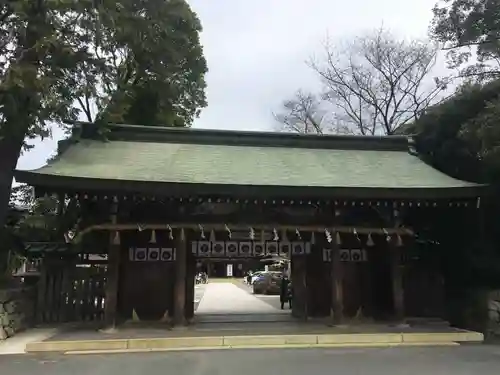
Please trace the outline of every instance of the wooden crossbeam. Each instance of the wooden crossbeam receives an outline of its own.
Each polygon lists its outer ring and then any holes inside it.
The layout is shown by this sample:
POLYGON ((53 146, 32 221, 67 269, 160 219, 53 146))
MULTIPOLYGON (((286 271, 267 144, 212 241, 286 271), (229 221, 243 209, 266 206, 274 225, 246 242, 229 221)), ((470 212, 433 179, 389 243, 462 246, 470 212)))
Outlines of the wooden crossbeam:
POLYGON ((234 231, 241 230, 248 230, 252 228, 255 230, 288 230, 293 231, 297 230, 307 232, 322 232, 326 229, 331 233, 354 233, 354 231, 359 234, 382 234, 406 236, 414 236, 413 230, 406 228, 357 227, 353 226, 330 226, 292 225, 286 225, 277 224, 271 225, 255 224, 195 224, 189 223, 167 224, 136 223, 134 224, 120 224, 104 223, 90 226, 80 231, 73 241, 77 242, 87 233, 100 230, 119 231, 136 230, 140 231, 145 230, 166 230, 180 228, 187 229, 200 230, 200 225, 204 231, 213 230, 226 230, 227 227, 234 231))

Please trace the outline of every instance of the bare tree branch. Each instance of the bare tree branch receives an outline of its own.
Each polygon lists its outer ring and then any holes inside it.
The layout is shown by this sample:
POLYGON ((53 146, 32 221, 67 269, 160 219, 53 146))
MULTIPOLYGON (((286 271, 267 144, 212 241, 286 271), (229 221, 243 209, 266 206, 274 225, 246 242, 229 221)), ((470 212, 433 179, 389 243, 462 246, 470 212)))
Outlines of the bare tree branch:
POLYGON ((306 134, 317 134, 321 135, 327 133, 350 133, 349 129, 343 126, 340 122, 334 123, 330 117, 331 110, 328 109, 329 104, 316 95, 298 90, 292 99, 287 100, 283 102, 281 113, 274 114, 275 119, 280 125, 282 130, 306 134))
POLYGON ((438 47, 421 41, 398 40, 382 28, 374 33, 358 38, 344 46, 334 46, 327 41, 321 62, 311 61, 310 65, 317 73, 325 87, 323 99, 330 103, 334 114, 334 122, 340 122, 354 132, 365 135, 384 134, 393 134, 398 127, 414 120, 426 109, 447 86, 449 79, 441 79, 435 78, 433 83, 428 81, 432 70, 436 62, 438 47))

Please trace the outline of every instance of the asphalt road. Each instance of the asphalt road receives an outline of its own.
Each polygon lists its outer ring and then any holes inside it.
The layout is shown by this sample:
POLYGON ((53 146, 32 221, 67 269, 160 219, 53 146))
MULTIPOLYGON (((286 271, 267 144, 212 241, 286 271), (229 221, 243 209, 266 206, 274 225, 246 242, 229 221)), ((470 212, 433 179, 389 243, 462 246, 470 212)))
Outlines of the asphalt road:
POLYGON ((360 374, 375 375, 424 375, 451 375, 496 374, 500 373, 500 346, 477 345, 452 347, 424 348, 318 349, 307 349, 221 350, 130 354, 84 355, 42 355, 0 356, 0 375, 7 375, 128 375, 147 374, 206 375, 274 375, 278 374, 295 375, 313 374, 318 375, 327 374, 356 375, 360 374))

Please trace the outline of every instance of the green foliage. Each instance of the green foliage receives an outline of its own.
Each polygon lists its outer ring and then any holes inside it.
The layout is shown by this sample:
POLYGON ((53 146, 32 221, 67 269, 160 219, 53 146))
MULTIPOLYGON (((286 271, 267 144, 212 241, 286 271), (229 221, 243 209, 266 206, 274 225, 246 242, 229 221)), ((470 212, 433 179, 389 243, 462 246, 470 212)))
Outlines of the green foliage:
POLYGON ((86 40, 81 33, 71 31, 75 16, 70 16, 89 5, 91 1, 82 1, 80 6, 67 1, 40 1, 18 0, 1 3, 0 8, 0 54, 2 58, 0 65, 0 139, 7 139, 14 136, 21 140, 25 137, 46 136, 50 134, 46 126, 48 121, 56 121, 62 118, 75 118, 77 114, 72 105, 78 93, 72 89, 68 79, 83 68, 84 62, 91 61, 92 57, 87 50, 86 40))
POLYGON ((467 65, 473 56, 471 48, 461 49, 465 46, 477 46, 476 53, 477 63, 469 66, 461 73, 466 76, 475 76, 481 79, 487 79, 498 76, 500 72, 498 61, 500 54, 500 35, 499 31, 500 15, 498 11, 500 4, 499 0, 441 0, 434 8, 434 17, 431 27, 431 32, 435 39, 443 43, 450 52, 448 56, 451 66, 456 67, 467 65))
MULTIPOLYGON (((496 185, 500 182, 500 157, 498 149, 500 138, 500 130, 498 123, 500 112, 500 81, 496 80, 485 84, 467 84, 459 88, 454 96, 442 103, 426 111, 428 112, 404 131, 415 135, 418 150, 429 163, 446 173, 462 179, 496 185)), ((499 250, 500 237, 497 233, 496 224, 500 207, 498 191, 493 197, 483 197, 481 210, 470 209, 466 217, 460 218, 456 212, 448 212, 436 222, 428 222, 433 231, 430 237, 439 239, 442 258, 442 268, 452 288, 462 289, 473 286, 500 287, 500 255, 499 250)))
POLYGON ((458 178, 478 182, 494 182, 497 176, 493 160, 490 156, 494 153, 497 132, 495 131, 492 117, 495 113, 495 105, 498 101, 500 93, 500 81, 494 81, 487 84, 467 84, 459 88, 454 96, 442 103, 429 109, 421 118, 405 129, 406 133, 416 134, 417 146, 420 153, 427 157, 429 162, 442 171, 458 178), (485 118, 490 120, 489 124, 484 123, 485 118))
POLYGON ((0 225, 4 221, 13 170, 25 139, 50 136, 49 123, 76 119, 82 111, 89 121, 101 122, 128 122, 174 126, 189 126, 206 104, 204 76, 207 68, 199 40, 200 22, 185 0, 36 0, 12 0, 0 2, 0 107, 0 225))
POLYGON ((190 126, 199 113, 200 109, 206 106, 204 74, 208 71, 199 39, 201 24, 185 0, 124 0, 117 5, 115 0, 102 0, 98 8, 99 18, 95 26, 97 30, 96 36, 99 55, 107 68, 101 79, 103 90, 97 101, 97 107, 101 111, 97 118, 105 121, 149 125, 190 126))

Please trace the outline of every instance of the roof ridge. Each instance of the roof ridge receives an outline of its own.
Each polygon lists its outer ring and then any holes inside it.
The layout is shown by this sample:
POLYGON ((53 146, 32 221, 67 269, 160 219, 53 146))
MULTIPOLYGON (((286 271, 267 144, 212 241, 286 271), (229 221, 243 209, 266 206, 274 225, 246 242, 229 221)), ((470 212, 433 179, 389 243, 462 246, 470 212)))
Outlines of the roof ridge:
POLYGON ((126 124, 106 124, 106 129, 103 133, 101 128, 98 124, 81 122, 75 122, 74 125, 80 132, 82 139, 102 139, 102 133, 110 141, 130 141, 143 142, 200 144, 277 147, 328 149, 380 150, 409 151, 412 139, 405 135, 375 136, 328 134, 324 135, 261 131, 210 129, 134 125, 126 124))

